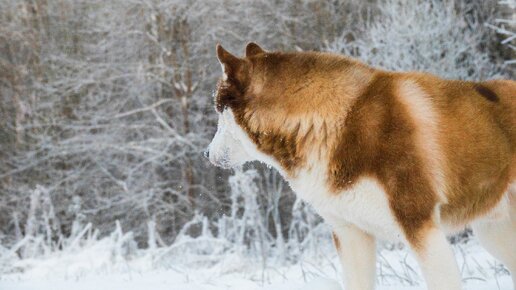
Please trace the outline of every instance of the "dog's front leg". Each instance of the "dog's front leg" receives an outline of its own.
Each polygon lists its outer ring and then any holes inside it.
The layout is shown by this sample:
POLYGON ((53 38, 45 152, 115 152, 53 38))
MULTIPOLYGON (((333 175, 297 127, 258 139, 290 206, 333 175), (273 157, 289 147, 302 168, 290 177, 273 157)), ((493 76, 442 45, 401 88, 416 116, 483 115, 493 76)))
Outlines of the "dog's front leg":
POLYGON ((333 236, 334 241, 341 263, 344 274, 344 280, 345 290, 373 290, 375 285, 376 255, 376 242, 374 237, 351 224, 342 226, 334 227, 333 236))
POLYGON ((462 289, 461 284, 461 278, 455 258, 451 248, 442 230, 435 226, 431 226, 421 230, 417 235, 419 239, 417 243, 411 243, 411 247, 415 254, 419 263, 429 290, 457 290, 462 289))

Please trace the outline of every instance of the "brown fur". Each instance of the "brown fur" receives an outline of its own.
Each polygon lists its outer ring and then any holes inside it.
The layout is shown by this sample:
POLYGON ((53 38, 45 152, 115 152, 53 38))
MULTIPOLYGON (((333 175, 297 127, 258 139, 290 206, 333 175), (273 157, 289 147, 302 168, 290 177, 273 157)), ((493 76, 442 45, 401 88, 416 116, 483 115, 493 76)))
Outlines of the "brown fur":
POLYGON ((238 124, 243 128, 261 151, 275 158, 289 176, 295 177, 297 171, 304 166, 311 166, 307 161, 309 156, 317 156, 321 162, 328 162, 328 186, 338 195, 365 176, 377 179, 387 192, 390 206, 410 242, 416 246, 424 228, 432 225, 436 206, 441 202, 441 221, 455 226, 462 225, 492 209, 516 179, 516 81, 491 81, 479 83, 441 79, 432 75, 419 73, 396 73, 374 69, 354 60, 333 54, 309 52, 292 53, 266 52, 252 45, 247 47, 247 58, 236 60, 224 54, 223 49, 218 48, 219 59, 230 64, 228 80, 220 81, 215 101, 219 113, 226 107, 232 108, 238 124))

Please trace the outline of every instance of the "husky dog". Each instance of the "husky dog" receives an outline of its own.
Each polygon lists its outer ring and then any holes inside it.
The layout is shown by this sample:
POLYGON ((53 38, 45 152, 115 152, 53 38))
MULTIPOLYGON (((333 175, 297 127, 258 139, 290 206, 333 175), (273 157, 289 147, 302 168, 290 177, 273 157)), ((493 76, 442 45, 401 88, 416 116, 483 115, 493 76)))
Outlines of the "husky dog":
POLYGON ((375 287, 376 239, 404 242, 412 249, 422 270, 429 290, 461 289, 461 277, 446 235, 470 225, 485 248, 506 265, 515 279, 516 266, 516 82, 509 80, 474 82, 442 79, 430 74, 414 72, 394 72, 373 68, 357 61, 340 55, 316 52, 268 52, 251 42, 246 48, 246 57, 236 57, 217 44, 216 51, 223 72, 215 97, 215 107, 219 117, 218 129, 208 149, 208 157, 213 164, 227 168, 258 160, 276 168, 301 198, 310 203, 333 229, 333 237, 342 265, 346 290, 369 290, 375 287))

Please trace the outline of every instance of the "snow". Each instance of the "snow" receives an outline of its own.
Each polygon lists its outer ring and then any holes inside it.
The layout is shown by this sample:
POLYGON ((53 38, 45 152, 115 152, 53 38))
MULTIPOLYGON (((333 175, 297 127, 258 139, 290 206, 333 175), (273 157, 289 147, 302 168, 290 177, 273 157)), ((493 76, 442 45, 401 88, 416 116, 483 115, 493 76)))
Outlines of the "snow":
MULTIPOLYGON (((140 250, 122 255, 114 245, 114 239, 106 238, 77 248, 53 253, 44 257, 14 261, 10 273, 4 273, 0 278, 0 290, 7 290, 148 290, 220 290, 224 289, 275 290, 291 289, 298 290, 318 289, 333 290, 341 289, 340 266, 334 250, 329 247, 329 243, 321 246, 327 256, 323 254, 310 257, 302 257, 298 262, 288 265, 275 265, 271 257, 267 263, 236 253, 225 253, 218 256, 206 255, 195 256, 179 247, 160 248, 149 250, 140 250)), ((511 280, 506 270, 474 241, 453 247, 463 276, 466 290, 511 289, 511 280)), ((420 273, 411 254, 402 249, 384 249, 378 254, 378 290, 408 290, 425 289, 420 273)))
MULTIPOLYGON (((314 289, 339 290, 341 286, 337 280, 319 276, 304 282, 302 275, 299 271, 294 271, 282 279, 277 279, 265 284, 240 274, 236 273, 221 275, 209 271, 179 272, 172 270, 143 273, 130 273, 94 276, 89 276, 78 280, 72 279, 65 280, 55 279, 47 279, 17 280, 12 277, 4 277, 0 284, 0 289, 4 290, 71 290, 136 290, 140 289, 167 290, 218 290, 227 289, 236 290, 245 289, 252 290, 256 289, 271 290, 295 289, 302 290, 314 289)), ((497 281, 468 281, 466 290, 485 290, 492 289, 511 290, 510 276, 503 276, 497 281)), ((423 285, 411 286, 392 285, 388 286, 382 285, 378 290, 408 290, 425 289, 423 285)))

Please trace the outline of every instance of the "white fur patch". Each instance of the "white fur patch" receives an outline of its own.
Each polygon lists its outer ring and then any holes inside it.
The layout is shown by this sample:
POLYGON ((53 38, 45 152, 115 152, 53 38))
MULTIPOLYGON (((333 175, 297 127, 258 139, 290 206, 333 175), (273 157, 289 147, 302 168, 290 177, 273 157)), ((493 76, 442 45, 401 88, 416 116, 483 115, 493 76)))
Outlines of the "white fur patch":
POLYGON ((414 82, 409 80, 404 80, 399 87, 399 101, 405 106, 407 111, 416 124, 416 140, 421 158, 425 161, 425 165, 430 173, 434 189, 441 203, 447 203, 446 190, 445 173, 443 168, 444 160, 439 142, 439 117, 436 111, 433 107, 432 102, 427 94, 414 82))
POLYGON ((225 66, 223 63, 220 63, 222 70, 223 74, 222 76, 222 80, 225 81, 229 78, 228 77, 225 66))
POLYGON ((310 170, 300 170, 296 177, 289 181, 295 192, 302 198, 311 204, 316 210, 328 223, 334 227, 339 227, 346 223, 350 223, 378 238, 396 242, 405 240, 403 233, 394 216, 390 208, 386 193, 381 186, 375 179, 369 178, 363 178, 359 180, 349 189, 336 193, 330 191, 327 186, 326 164, 319 161, 309 166, 310 170))
POLYGON ((231 109, 226 109, 224 112, 228 115, 227 119, 231 133, 235 138, 239 140, 243 147, 246 153, 250 156, 252 160, 257 160, 274 167, 276 169, 285 177, 284 171, 278 162, 272 157, 262 152, 257 148, 256 144, 252 141, 248 135, 236 122, 234 118, 234 115, 231 109))

